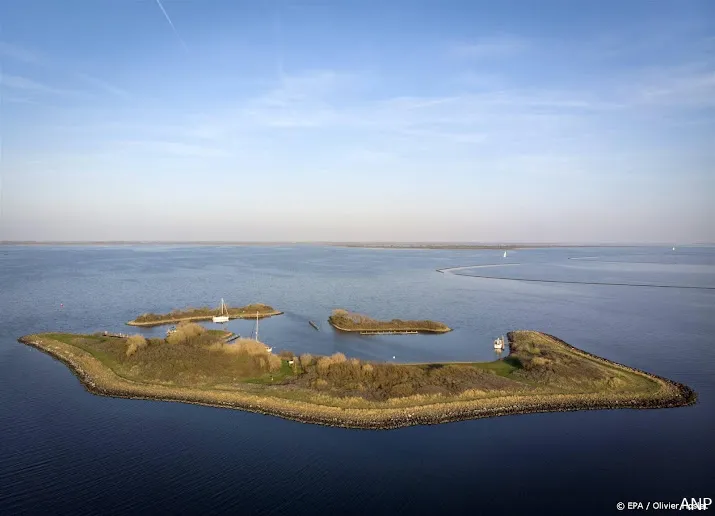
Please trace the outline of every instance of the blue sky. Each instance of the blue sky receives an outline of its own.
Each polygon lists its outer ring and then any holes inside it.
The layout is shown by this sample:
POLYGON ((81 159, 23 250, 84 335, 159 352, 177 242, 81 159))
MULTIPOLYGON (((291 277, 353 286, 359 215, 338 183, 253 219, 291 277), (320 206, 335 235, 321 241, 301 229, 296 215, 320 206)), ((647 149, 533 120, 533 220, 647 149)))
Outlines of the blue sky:
POLYGON ((0 3, 2 217, 0 240, 422 240, 426 241, 715 242, 715 3, 708 1, 371 1, 293 1, 250 2, 203 0, 20 0, 0 3))

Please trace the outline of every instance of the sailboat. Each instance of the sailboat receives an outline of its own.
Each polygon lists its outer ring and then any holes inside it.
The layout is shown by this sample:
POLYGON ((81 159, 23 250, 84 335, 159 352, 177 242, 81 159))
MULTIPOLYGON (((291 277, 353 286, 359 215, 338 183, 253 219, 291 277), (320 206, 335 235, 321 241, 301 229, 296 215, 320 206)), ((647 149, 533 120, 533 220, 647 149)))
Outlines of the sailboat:
POLYGON ((507 251, 504 251, 503 258, 506 258, 507 256, 507 251))
POLYGON ((220 314, 211 318, 214 323, 225 323, 229 321, 228 310, 226 306, 223 298, 222 297, 220 307, 220 314))
MULTIPOLYGON (((257 310, 256 315, 256 323, 254 333, 256 342, 257 340, 258 342, 258 325, 259 317, 259 313, 257 310)), ((265 346, 268 353, 272 353, 272 347, 265 346)))

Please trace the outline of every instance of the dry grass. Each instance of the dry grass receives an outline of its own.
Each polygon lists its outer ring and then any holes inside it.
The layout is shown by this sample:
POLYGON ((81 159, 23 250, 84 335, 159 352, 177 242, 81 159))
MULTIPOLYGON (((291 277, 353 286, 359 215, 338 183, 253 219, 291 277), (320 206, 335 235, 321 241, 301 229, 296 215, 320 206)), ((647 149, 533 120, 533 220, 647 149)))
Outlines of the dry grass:
POLYGON ((350 312, 343 309, 334 309, 328 320, 335 328, 345 331, 414 331, 437 332, 445 332, 450 331, 449 327, 442 323, 429 320, 406 320, 394 319, 390 321, 381 321, 373 319, 365 315, 350 312))
MULTIPOLYGON (((220 314, 220 308, 201 307, 197 308, 175 309, 168 313, 164 314, 145 313, 137 317, 132 323, 141 325, 174 321, 197 319, 195 320, 207 319, 220 314)), ((267 315, 274 315, 278 313, 275 309, 268 305, 260 303, 255 303, 240 307, 227 307, 229 317, 234 318, 255 316, 257 312, 261 318, 267 315)))
POLYGON ((129 336, 126 340, 127 347, 126 352, 126 356, 131 356, 139 350, 147 347, 147 340, 140 334, 129 336))
POLYGON ((202 326, 195 323, 188 322, 184 323, 177 324, 176 331, 175 331, 167 336, 166 341, 169 344, 179 344, 196 343, 202 335, 206 334, 206 329, 202 326))

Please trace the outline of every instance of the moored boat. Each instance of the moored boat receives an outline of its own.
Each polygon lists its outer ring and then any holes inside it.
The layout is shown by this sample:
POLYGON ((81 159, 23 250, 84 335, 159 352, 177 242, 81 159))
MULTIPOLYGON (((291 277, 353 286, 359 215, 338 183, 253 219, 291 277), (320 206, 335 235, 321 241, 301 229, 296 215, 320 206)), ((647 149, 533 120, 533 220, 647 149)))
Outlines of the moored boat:
POLYGON ((219 311, 220 309, 220 314, 211 318, 214 323, 225 323, 229 321, 228 310, 226 306, 223 298, 222 297, 219 311))

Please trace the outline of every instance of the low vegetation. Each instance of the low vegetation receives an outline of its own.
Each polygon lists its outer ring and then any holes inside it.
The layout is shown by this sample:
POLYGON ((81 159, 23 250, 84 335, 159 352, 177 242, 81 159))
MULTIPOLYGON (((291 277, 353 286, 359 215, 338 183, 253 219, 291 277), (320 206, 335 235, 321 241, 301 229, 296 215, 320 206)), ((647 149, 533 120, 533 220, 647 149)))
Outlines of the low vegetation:
POLYGON ((343 309, 334 309, 328 320, 331 325, 340 330, 353 332, 366 331, 409 331, 432 332, 441 333, 450 331, 449 327, 442 323, 429 320, 407 320, 393 319, 389 321, 381 321, 373 319, 365 315, 350 312, 343 309))
MULTIPOLYGON (((188 308, 180 310, 176 309, 164 314, 145 313, 137 317, 132 321, 126 324, 137 326, 150 326, 182 321, 201 320, 205 320, 210 319, 214 316, 220 315, 220 308, 200 307, 202 308, 188 308)), ((282 314, 271 306, 260 303, 254 303, 240 307, 226 307, 227 309, 229 318, 254 318, 258 315, 259 318, 267 317, 282 314)))
POLYGON ((127 346, 126 351, 126 356, 131 356, 139 350, 145 348, 147 345, 147 340, 141 335, 137 334, 127 338, 126 341, 127 346))
POLYGON ((165 399, 232 407, 279 415, 308 422, 363 428, 386 428, 516 413, 603 408, 650 408, 687 405, 695 402, 695 394, 687 387, 583 352, 551 336, 536 332, 509 332, 510 352, 506 358, 487 363, 445 363, 397 364, 366 362, 337 353, 331 356, 295 355, 288 351, 272 355, 262 343, 246 339, 225 343, 225 332, 206 329, 194 323, 184 323, 166 339, 147 339, 137 334, 124 339, 101 335, 45 334, 24 336, 21 341, 50 353, 70 366, 92 392, 117 396, 165 399))

